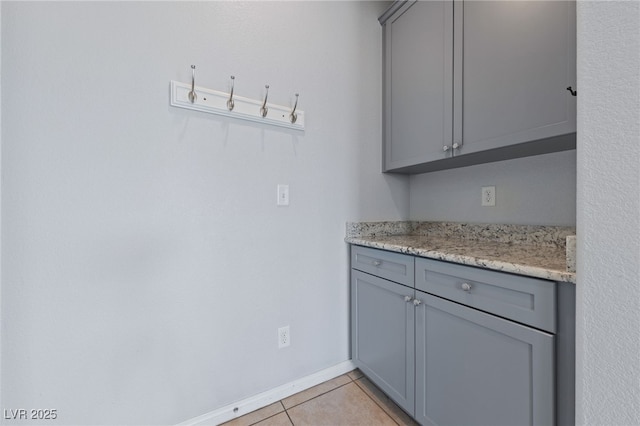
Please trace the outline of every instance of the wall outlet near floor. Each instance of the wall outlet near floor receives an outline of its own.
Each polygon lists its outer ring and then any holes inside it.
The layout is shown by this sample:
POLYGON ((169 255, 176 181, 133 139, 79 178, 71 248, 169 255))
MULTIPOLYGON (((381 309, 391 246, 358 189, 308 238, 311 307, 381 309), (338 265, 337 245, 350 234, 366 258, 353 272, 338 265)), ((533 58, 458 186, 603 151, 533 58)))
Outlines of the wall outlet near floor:
POLYGON ((482 198, 481 205, 484 206, 494 206, 496 205, 496 201, 495 186, 489 186, 487 187, 482 187, 482 198))
POLYGON ((278 348, 282 348, 290 346, 290 328, 288 325, 283 327, 278 328, 278 348))

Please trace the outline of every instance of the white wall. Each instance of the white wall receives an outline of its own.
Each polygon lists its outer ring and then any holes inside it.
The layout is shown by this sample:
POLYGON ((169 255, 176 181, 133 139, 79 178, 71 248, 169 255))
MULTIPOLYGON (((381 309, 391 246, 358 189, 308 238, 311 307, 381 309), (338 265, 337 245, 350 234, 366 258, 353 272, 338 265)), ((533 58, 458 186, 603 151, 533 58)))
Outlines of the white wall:
POLYGON ((412 220, 436 220, 458 222, 526 224, 539 225, 575 226, 576 210, 576 150, 562 152, 472 166, 412 176, 410 180, 410 216, 412 220), (496 205, 492 207, 481 207, 481 190, 482 186, 496 186, 496 205))
POLYGON ((609 2, 580 1, 578 7, 578 139, 577 294, 577 423, 588 425, 640 425, 640 155, 640 5, 637 1, 609 2))
MULTIPOLYGON (((2 340, 1 336, 3 332, 2 320, 3 316, 2 307, 2 261, 1 263, 2 255, 2 243, 1 245, 2 237, 2 199, 1 194, 2 190, 2 186, 0 183, 0 407, 1 409, 3 399, 1 378, 2 372, 2 340)), ((2 39, 2 2, 0 2, 0 177, 2 174, 2 168, 1 166, 2 162, 1 158, 2 148, 2 101, 1 103, 2 95, 2 87, 1 83, 2 79, 2 57, 1 53, 2 39)))
POLYGON ((151 3, 107 2, 3 2, 2 9, 2 408, 57 408, 58 419, 45 424, 174 424, 349 359, 347 249, 343 242, 345 221, 408 218, 408 179, 380 174, 381 103, 381 30, 376 18, 386 5, 379 2, 167 2, 151 3), (227 91, 230 74, 235 74, 237 95, 260 99, 268 82, 273 103, 289 104, 297 91, 308 122, 303 134, 172 108, 168 101, 170 79, 189 81, 191 64, 197 64, 197 85, 227 91), (291 207, 275 207, 277 183, 290 184, 291 207), (276 328, 291 325, 291 348, 277 350, 276 328))

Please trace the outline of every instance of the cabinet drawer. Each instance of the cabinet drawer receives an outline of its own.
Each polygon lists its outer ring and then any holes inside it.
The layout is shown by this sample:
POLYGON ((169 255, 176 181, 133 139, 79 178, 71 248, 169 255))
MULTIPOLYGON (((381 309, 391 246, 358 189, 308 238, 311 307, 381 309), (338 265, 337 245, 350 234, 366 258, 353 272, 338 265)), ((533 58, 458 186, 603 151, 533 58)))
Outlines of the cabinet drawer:
POLYGON ((351 251, 351 267, 358 270, 365 272, 402 284, 413 287, 414 285, 414 257, 398 253, 358 246, 352 246, 351 251))
POLYGON ((519 276, 422 258, 416 259, 415 287, 420 290, 472 307, 553 333, 556 333, 556 283, 549 281, 519 276))

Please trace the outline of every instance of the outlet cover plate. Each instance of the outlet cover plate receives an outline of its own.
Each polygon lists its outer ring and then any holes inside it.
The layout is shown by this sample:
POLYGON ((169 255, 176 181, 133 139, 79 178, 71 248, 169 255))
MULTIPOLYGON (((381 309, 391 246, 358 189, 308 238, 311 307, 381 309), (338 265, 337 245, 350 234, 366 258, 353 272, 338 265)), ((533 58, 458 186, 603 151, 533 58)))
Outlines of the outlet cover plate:
POLYGON ((278 328, 278 348, 282 348, 290 346, 290 328, 288 325, 283 327, 278 328))
POLYGON ((495 186, 489 186, 485 187, 482 187, 482 198, 481 205, 484 206, 495 206, 496 204, 495 186))

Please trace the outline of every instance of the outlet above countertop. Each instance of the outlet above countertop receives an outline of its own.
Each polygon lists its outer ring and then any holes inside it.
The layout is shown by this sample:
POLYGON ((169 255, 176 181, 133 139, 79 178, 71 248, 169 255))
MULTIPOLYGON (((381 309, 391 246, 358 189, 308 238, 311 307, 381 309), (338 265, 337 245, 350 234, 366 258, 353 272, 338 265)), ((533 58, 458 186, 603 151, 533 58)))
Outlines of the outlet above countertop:
POLYGON ((556 281, 575 283, 575 266, 571 265, 571 259, 575 260, 575 247, 571 253, 571 244, 567 245, 567 237, 575 236, 575 228, 551 226, 478 224, 438 222, 399 221, 395 222, 348 222, 345 241, 350 244, 364 246, 494 270, 556 281))

